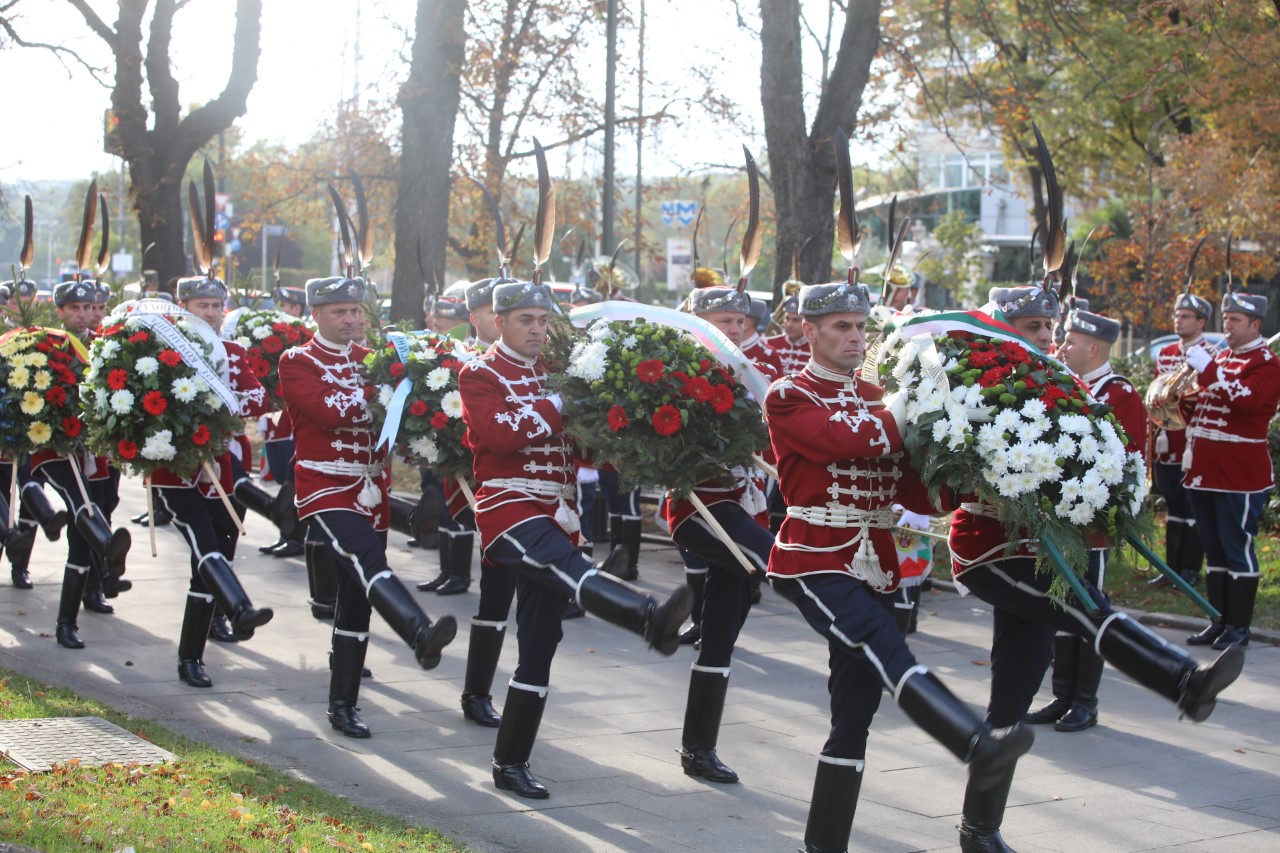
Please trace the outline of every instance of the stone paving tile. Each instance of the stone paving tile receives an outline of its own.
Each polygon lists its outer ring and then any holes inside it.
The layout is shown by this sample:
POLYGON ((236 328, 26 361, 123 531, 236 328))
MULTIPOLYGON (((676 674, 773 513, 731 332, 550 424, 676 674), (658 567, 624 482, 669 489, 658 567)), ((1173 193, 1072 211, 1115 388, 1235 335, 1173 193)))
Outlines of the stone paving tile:
MULTIPOLYGON (((253 546, 274 539, 264 521, 252 516, 236 567, 255 604, 274 607, 277 617, 248 643, 206 649, 213 689, 194 690, 176 680, 176 645, 189 561, 173 528, 156 531, 161 559, 151 560, 144 530, 136 527, 129 574, 136 588, 115 601, 117 616, 81 615, 88 648, 78 652, 61 649, 51 639, 65 544, 38 542, 32 566, 34 591, 0 588, 0 664, 66 686, 215 745, 269 763, 349 798, 449 832, 476 850, 794 850, 803 834, 815 763, 828 729, 827 649, 786 603, 769 591, 747 621, 735 659, 720 740, 721 756, 743 776, 740 785, 719 786, 683 775, 677 756, 692 648, 661 659, 632 636, 591 618, 568 622, 552 674, 552 690, 532 765, 553 790, 550 801, 522 801, 494 788, 489 763, 496 731, 466 723, 458 707, 474 593, 454 597, 418 596, 428 614, 457 616, 460 634, 436 670, 423 673, 404 644, 375 616, 368 657, 375 678, 365 681, 359 702, 375 736, 365 741, 342 738, 325 720, 329 624, 310 618, 302 561, 261 558, 253 546)), ((1226 693, 1208 724, 1179 723, 1173 706, 1108 668, 1102 687, 1101 725, 1070 736, 1039 728, 1033 751, 1021 761, 1006 820, 1006 834, 1019 851, 1280 850, 1280 648, 1251 647, 1244 677, 1226 693)), ((871 851, 954 850, 965 768, 905 717, 885 695, 867 748, 867 771, 850 849, 871 851)), ((975 599, 935 591, 925 597, 920 630, 910 641, 914 653, 978 713, 986 705, 991 614, 975 599)), ((671 549, 646 549, 641 561, 642 587, 664 593, 684 580, 671 549)), ((436 554, 403 548, 403 537, 392 534, 392 562, 408 585, 437 575, 436 554)), ((517 653, 514 639, 504 649, 493 689, 500 708, 517 653)), ((126 480, 119 517, 136 512, 143 502, 140 486, 126 480)), ((1194 649, 1197 660, 1209 661, 1213 652, 1194 649)), ((1175 643, 1186 630, 1163 632, 1175 643)))

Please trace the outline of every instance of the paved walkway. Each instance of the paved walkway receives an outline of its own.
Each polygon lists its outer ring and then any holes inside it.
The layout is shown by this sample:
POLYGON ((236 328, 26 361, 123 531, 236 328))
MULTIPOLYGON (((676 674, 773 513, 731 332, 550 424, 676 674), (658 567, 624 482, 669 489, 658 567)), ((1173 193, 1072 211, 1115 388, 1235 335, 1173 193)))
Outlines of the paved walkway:
MULTIPOLYGON (((205 663, 216 685, 210 690, 189 689, 176 678, 176 641, 188 573, 186 549, 171 526, 158 531, 159 559, 150 558, 145 529, 133 526, 132 591, 116 600, 116 616, 81 615, 85 651, 62 650, 52 639, 65 545, 39 540, 32 566, 34 591, 0 587, 0 665, 77 691, 230 751, 264 761, 358 801, 436 827, 477 850, 560 851, 644 850, 793 851, 802 837, 815 760, 827 733, 826 650, 789 605, 768 591, 749 619, 737 651, 719 753, 744 779, 740 785, 719 787, 683 776, 677 756, 691 649, 661 659, 637 638, 590 618, 567 622, 533 768, 553 793, 546 802, 521 801, 495 789, 488 771, 494 732, 465 722, 458 707, 474 593, 454 597, 420 596, 429 614, 454 613, 462 628, 439 669, 426 674, 376 615, 368 661, 374 672, 361 694, 362 715, 375 733, 371 740, 346 740, 326 722, 328 625, 310 617, 302 562, 259 557, 255 546, 274 540, 267 522, 251 516, 236 568, 256 604, 274 606, 277 618, 246 645, 209 644, 205 663)), ((1179 722, 1172 706, 1108 669, 1102 686, 1102 725, 1067 736, 1040 728, 1033 752, 1021 762, 1005 823, 1006 837, 1021 851, 1280 851, 1280 648, 1250 648, 1246 670, 1205 725, 1179 722)), ((882 851, 954 850, 965 769, 886 701, 875 723, 851 849, 882 851)), ((920 631, 910 641, 917 656, 974 706, 985 705, 990 612, 980 602, 941 592, 925 596, 920 631)), ((648 548, 641 563, 642 585, 663 592, 684 580, 673 549, 648 548)), ((436 553, 407 549, 404 537, 392 533, 391 562, 408 584, 435 576, 436 553)), ((126 480, 118 519, 142 510, 142 487, 126 480)), ((514 666, 514 642, 506 644, 499 672, 501 686, 514 666)))

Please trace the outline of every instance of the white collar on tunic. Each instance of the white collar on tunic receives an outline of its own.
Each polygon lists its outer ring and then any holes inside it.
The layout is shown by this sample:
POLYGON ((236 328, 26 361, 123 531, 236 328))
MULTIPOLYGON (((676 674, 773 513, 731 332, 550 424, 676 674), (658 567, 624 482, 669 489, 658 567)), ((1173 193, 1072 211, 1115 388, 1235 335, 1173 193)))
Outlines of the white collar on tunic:
POLYGON ((1238 348, 1232 348, 1232 354, 1240 354, 1248 352, 1263 346, 1266 344, 1266 339, 1260 336, 1252 342, 1245 344, 1238 348))
POLYGON ((804 369, 818 378, 833 382, 854 384, 854 378, 853 374, 846 374, 831 370, 819 364, 811 357, 804 369))
POLYGON ((328 340, 318 333, 312 337, 320 346, 337 354, 347 356, 350 352, 353 345, 350 341, 343 346, 328 340))
POLYGON ((1188 342, 1179 341, 1179 349, 1184 355, 1190 347, 1205 344, 1206 340, 1205 335, 1202 333, 1193 340, 1188 342))
POLYGON ((537 361, 537 357, 530 358, 523 355, 516 351, 508 345, 500 338, 496 343, 499 350, 513 360, 527 367, 533 367, 537 361))
POLYGON ((1098 368, 1088 373, 1084 374, 1081 378, 1086 384, 1092 386, 1099 380, 1114 372, 1109 362, 1103 364, 1098 368))

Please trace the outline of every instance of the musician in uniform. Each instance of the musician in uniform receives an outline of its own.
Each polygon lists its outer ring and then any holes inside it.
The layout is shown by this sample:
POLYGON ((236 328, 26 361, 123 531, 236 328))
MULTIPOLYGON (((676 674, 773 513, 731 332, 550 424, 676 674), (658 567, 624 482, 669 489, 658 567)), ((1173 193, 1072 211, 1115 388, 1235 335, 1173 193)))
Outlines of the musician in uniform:
MULTIPOLYGON (((1182 459, 1186 448, 1186 429, 1164 426, 1157 429, 1154 438, 1154 486, 1166 502, 1166 562, 1189 583, 1199 583, 1204 555, 1187 491, 1183 485, 1182 459)), ((1179 340, 1159 350, 1155 362, 1155 376, 1173 373, 1183 368, 1186 363, 1186 353, 1192 346, 1202 346, 1212 355, 1218 350, 1204 335, 1206 325, 1213 315, 1212 302, 1186 291, 1176 300, 1173 313, 1174 331, 1179 340)), ((1147 583, 1154 588, 1172 583, 1164 574, 1159 574, 1147 583)))
POLYGON ((788 509, 769 560, 768 573, 776 591, 795 603, 808 624, 829 643, 832 729, 819 759, 805 835, 805 851, 823 853, 846 851, 863 775, 868 730, 885 688, 911 720, 970 766, 970 785, 984 789, 1032 745, 1031 733, 1015 721, 1002 731, 984 723, 912 656, 888 606, 877 593, 892 590, 900 575, 891 529, 896 517, 894 501, 925 512, 931 511, 921 483, 903 464, 904 399, 882 400, 883 390, 854 376, 863 356, 869 299, 865 286, 838 283, 806 286, 799 292, 799 307, 812 356, 804 369, 771 385, 764 410, 788 509))
POLYGON ((338 276, 307 281, 307 300, 318 330, 309 343, 286 351, 279 364, 279 386, 295 428, 296 455, 295 472, 296 503, 300 519, 309 520, 313 531, 334 551, 338 566, 328 716, 333 728, 352 738, 370 737, 370 731, 357 714, 358 695, 372 613, 374 609, 413 650, 420 666, 428 671, 439 665, 442 650, 456 635, 456 621, 449 615, 432 622, 389 567, 386 555, 386 537, 389 524, 389 488, 385 474, 386 452, 376 448, 377 438, 367 403, 377 392, 364 375, 363 360, 370 350, 353 343, 364 335, 363 305, 367 289, 363 278, 338 276))
MULTIPOLYGON (((1111 351, 1120 334, 1120 323, 1105 316, 1077 308, 1069 313, 1065 323, 1066 332, 1058 352, 1059 359, 1084 382, 1097 402, 1110 407, 1125 432, 1127 451, 1145 455, 1145 438, 1147 434, 1147 412, 1141 397, 1127 379, 1111 368, 1111 351)), ((1054 636, 1051 680, 1054 698, 1046 707, 1025 716, 1025 722, 1036 724, 1054 723, 1055 730, 1063 732, 1082 731, 1097 724, 1098 691, 1103 670, 1103 661, 1088 641, 1072 633, 1060 631, 1054 636)), ((1105 600, 1109 600, 1104 591, 1108 548, 1090 548, 1087 578, 1105 600)))
POLYGON ((1187 429, 1187 446, 1182 464, 1186 472, 1184 482, 1206 557, 1206 588, 1210 602, 1223 616, 1187 640, 1190 645, 1211 645, 1215 649, 1247 647, 1260 575, 1254 543, 1259 518, 1275 482, 1268 448, 1267 430, 1280 402, 1280 362, 1262 337, 1261 325, 1269 307, 1266 296, 1228 291, 1221 304, 1226 346, 1213 357, 1203 345, 1188 348, 1185 361, 1194 369, 1200 393, 1187 429))
MULTIPOLYGON (((1229 651, 1208 667, 1199 667, 1194 658, 1173 647, 1125 614, 1114 612, 1086 578, 1081 583, 1100 608, 1092 617, 1073 596, 1059 603, 1047 595, 1053 574, 1036 570, 1037 543, 1020 530, 1011 541, 995 506, 967 498, 955 514, 949 538, 955 579, 994 608, 990 695, 986 720, 993 727, 1011 726, 1024 718, 1049 666, 1056 631, 1068 632, 1086 639, 1107 662, 1140 684, 1174 702, 1182 714, 1200 723, 1213 712, 1218 694, 1235 680, 1242 668, 1243 652, 1229 651)), ((1039 284, 1009 288, 992 288, 989 308, 1043 352, 1051 344, 1054 317, 1058 316, 1058 300, 1052 290, 1039 284)), ((1016 768, 1011 763, 996 784, 980 790, 971 781, 965 796, 960 833, 962 851, 998 851, 1008 849, 999 832, 1016 768)))
MULTIPOLYGON (((810 355, 809 344, 803 333, 803 319, 798 310, 799 305, 797 294, 785 298, 780 307, 782 311, 782 330, 779 334, 766 338, 766 342, 777 354, 782 376, 800 372, 808 362, 810 355)), ((793 285, 803 287, 802 283, 796 281, 793 285)), ((784 282, 784 288, 793 282, 784 282)))
MULTIPOLYGON (((464 441, 474 454, 478 525, 486 570, 512 573, 517 593, 518 663, 510 684, 494 748, 493 777, 497 787, 524 797, 542 799, 550 795, 528 767, 548 694, 551 662, 562 635, 561 619, 566 599, 573 596, 586 611, 643 637, 651 648, 668 655, 676 651, 678 627, 688 613, 688 590, 682 586, 664 603, 591 565, 577 549, 576 472, 577 452, 562 428, 560 396, 546 391, 547 369, 540 356, 554 299, 550 286, 529 281, 496 285, 492 297, 499 339, 483 357, 465 365, 458 379, 467 431, 464 441)), ((616 550, 604 566, 626 560, 625 549, 616 550)))

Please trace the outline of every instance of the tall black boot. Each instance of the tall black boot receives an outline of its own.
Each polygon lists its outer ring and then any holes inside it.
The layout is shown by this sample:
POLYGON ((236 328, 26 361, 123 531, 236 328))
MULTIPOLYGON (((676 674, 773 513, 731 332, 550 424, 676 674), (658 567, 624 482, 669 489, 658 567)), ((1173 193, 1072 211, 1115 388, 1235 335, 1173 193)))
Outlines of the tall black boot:
POLYGON ((1222 618, 1210 622, 1206 628, 1196 634, 1190 636, 1185 640, 1190 646, 1211 645, 1219 639, 1226 629, 1228 574, 1225 570, 1214 571, 1210 569, 1205 574, 1206 595, 1208 602, 1222 614, 1222 618))
POLYGON ((98 560, 91 558, 82 597, 82 602, 84 609, 101 614, 114 614, 114 608, 107 602, 103 592, 103 579, 98 567, 98 560))
POLYGON ((501 723, 497 734, 493 757, 493 779, 498 789, 511 791, 518 796, 533 799, 547 799, 550 792, 531 774, 528 763, 536 739, 545 706, 548 688, 512 683, 509 687, 501 723))
POLYGON ((126 558, 131 546, 131 534, 126 528, 118 528, 113 531, 100 509, 93 504, 85 504, 79 508, 75 515, 75 524, 77 529, 84 537, 105 568, 104 577, 120 578, 126 573, 126 558))
POLYGON ((923 589, 923 583, 909 588, 908 593, 910 599, 911 605, 907 627, 905 633, 909 635, 918 631, 918 617, 923 589))
POLYGON ((274 615, 273 610, 269 608, 255 609, 230 564, 222 554, 214 553, 205 556, 198 566, 198 574, 218 605, 231 621, 233 632, 237 640, 243 641, 253 638, 256 629, 270 622, 274 615))
POLYGON ((262 488, 246 476, 239 479, 234 485, 232 495, 236 501, 257 515, 274 522, 273 513, 276 501, 276 496, 262 488))
POLYGON ((1184 530, 1180 545, 1177 563, 1168 563, 1172 568, 1181 573, 1184 579, 1193 584, 1198 583, 1205 558, 1205 554, 1194 522, 1184 523, 1184 530))
POLYGON ((633 581, 638 579, 638 562, 641 544, 642 524, 640 519, 622 518, 622 529, 621 544, 628 549, 628 558, 626 572, 621 576, 623 580, 633 581))
POLYGON ((603 568, 587 574, 580 582, 577 597, 578 604, 589 613, 643 637, 652 649, 664 655, 672 655, 679 648, 679 628, 689 613, 691 606, 691 593, 686 585, 675 589, 667 601, 663 603, 639 589, 604 572, 603 568))
POLYGON ((1073 635, 1059 633, 1055 635, 1053 643, 1052 677, 1051 682, 1054 699, 1041 709, 1027 714, 1023 717, 1024 722, 1032 724, 1046 724, 1055 723, 1071 710, 1080 650, 1077 638, 1073 635))
POLYGON ((57 643, 65 648, 76 649, 84 648, 84 643, 78 633, 77 619, 88 573, 87 567, 75 567, 68 564, 64 571, 55 635, 57 643))
POLYGON ((1225 630, 1212 644, 1213 649, 1222 650, 1232 646, 1246 647, 1249 643, 1251 622, 1255 605, 1260 575, 1228 578, 1226 593, 1226 609, 1224 613, 1225 630))
POLYGON ((328 717, 332 727, 348 737, 357 738, 367 738, 371 736, 369 728, 358 716, 357 701, 367 647, 367 636, 352 636, 335 630, 332 640, 332 653, 330 659, 331 679, 329 697, 328 717))
POLYGON ((19 498, 20 502, 37 522, 49 541, 59 541, 62 529, 69 522, 66 510, 55 510, 47 495, 40 484, 36 482, 29 482, 20 487, 19 498))
POLYGON ((212 687, 212 682, 204 668, 202 659, 208 634, 210 621, 215 607, 213 596, 206 593, 188 591, 178 646, 178 672, 180 680, 194 687, 203 688, 212 687))
POLYGON ((308 578, 310 595, 309 603, 313 617, 320 620, 334 619, 337 594, 337 569, 336 556, 327 542, 307 540, 304 544, 306 569, 308 578))
POLYGON ((376 580, 368 589, 368 599, 372 607, 413 650, 419 665, 425 670, 434 669, 440 662, 441 651, 454 639, 457 630, 456 621, 452 615, 443 616, 433 623, 396 576, 386 575, 376 580))
POLYGON ((717 783, 737 783, 739 776, 718 758, 716 747, 728 685, 729 668, 702 668, 695 664, 691 672, 682 737, 681 762, 685 775, 698 776, 717 783))
POLYGON ((468 532, 446 536, 450 541, 448 548, 448 578, 436 591, 438 595, 452 595, 467 592, 472 582, 472 574, 474 543, 475 533, 468 532))
MULTIPOLYGON (((1181 556, 1183 549, 1183 541, 1188 528, 1185 522, 1173 519, 1168 519, 1165 526, 1166 539, 1165 550, 1165 564, 1181 574, 1181 556)), ((1158 572, 1155 576, 1146 582, 1147 586, 1155 588, 1168 586, 1172 583, 1167 576, 1158 572)))
POLYGON ((409 542, 410 547, 416 547, 428 550, 438 549, 440 539, 439 520, 444 504, 443 495, 439 487, 433 485, 424 488, 418 502, 411 515, 410 522, 412 537, 409 542))
POLYGON ((414 538, 413 516, 415 507, 414 503, 394 495, 389 495, 389 502, 390 514, 389 525, 391 529, 408 537, 414 538))
POLYGON ((690 627, 680 634, 679 641, 680 645, 692 645, 698 643, 701 638, 701 632, 700 625, 702 616, 707 574, 706 570, 696 571, 686 571, 686 582, 691 594, 690 627))
POLYGON ((998 785, 1017 759, 1031 748, 1034 738, 1032 730, 1020 723, 1004 729, 993 729, 977 717, 969 707, 955 696, 930 672, 920 668, 906 676, 898 693, 898 704, 909 718, 962 761, 969 764, 969 784, 976 790, 989 790, 998 785))
POLYGON ((30 557, 32 552, 37 534, 35 526, 19 525, 10 534, 5 545, 5 552, 8 556, 11 567, 11 574, 13 586, 19 589, 29 590, 33 588, 28 569, 30 557))
POLYGON ((591 526, 593 543, 603 543, 611 540, 610 529, 610 515, 608 509, 608 503, 601 490, 597 490, 597 498, 592 508, 591 519, 591 526))
POLYGON ((434 592, 446 583, 450 576, 449 571, 452 548, 452 537, 447 530, 439 530, 438 540, 439 574, 433 581, 417 583, 417 590, 424 592, 434 592))
POLYGON ((1000 830, 1016 768, 1016 760, 1008 764, 1002 777, 991 788, 979 789, 971 784, 966 787, 962 817, 959 832, 961 853, 1014 853, 1001 836, 1000 830))
POLYGON ((849 839, 858 801, 864 766, 863 760, 845 759, 820 756, 816 772, 804 839, 805 844, 804 853, 847 853, 849 839))
POLYGON ((1077 646, 1077 662, 1070 710, 1055 725, 1055 730, 1062 732, 1072 732, 1081 731, 1096 725, 1098 720, 1098 692, 1104 668, 1104 661, 1094 650, 1089 642, 1080 638, 1072 637, 1077 646))
POLYGON ((1096 643, 1104 659, 1138 683, 1174 702, 1181 712, 1196 722, 1202 722, 1210 716, 1216 704, 1216 696, 1238 677, 1243 667, 1244 651, 1238 647, 1232 647, 1223 652, 1212 664, 1202 667, 1187 653, 1169 644, 1123 613, 1111 616, 1100 631, 1096 643))
POLYGON ((483 727, 499 727, 502 718, 493 708, 491 690, 505 635, 504 626, 478 624, 473 620, 470 633, 469 645, 461 704, 465 719, 473 721, 483 727))

